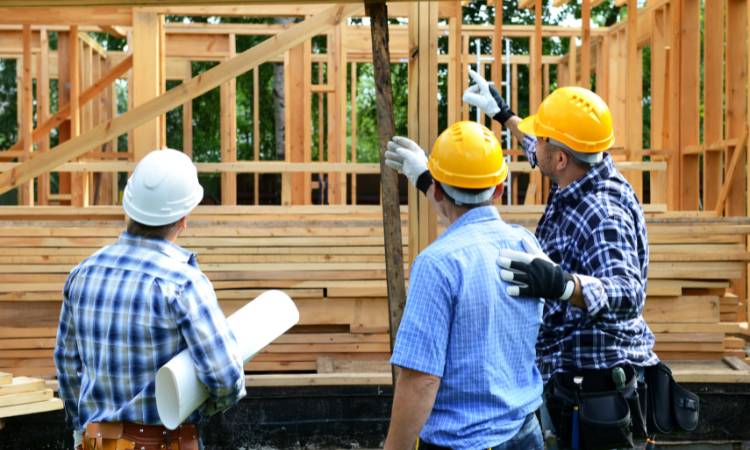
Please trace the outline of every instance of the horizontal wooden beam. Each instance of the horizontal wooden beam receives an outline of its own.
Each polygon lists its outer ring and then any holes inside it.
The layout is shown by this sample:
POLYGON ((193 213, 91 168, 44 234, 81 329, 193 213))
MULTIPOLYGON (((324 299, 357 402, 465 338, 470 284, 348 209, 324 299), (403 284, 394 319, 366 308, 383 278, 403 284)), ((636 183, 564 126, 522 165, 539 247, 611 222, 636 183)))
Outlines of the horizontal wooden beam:
MULTIPOLYGON (((153 7, 154 11, 164 14, 173 15, 234 17, 232 16, 251 17, 303 17, 319 13, 324 10, 327 6, 325 1, 306 2, 302 1, 289 2, 237 1, 223 1, 211 2, 211 5, 200 5, 196 2, 186 1, 182 2, 169 0, 164 2, 158 2, 162 5, 153 7)), ((388 11, 389 17, 408 17, 408 10, 409 6, 407 1, 391 1, 388 5, 388 11)), ((456 15, 455 2, 444 2, 440 2, 438 14, 442 18, 452 17, 456 15)), ((356 0, 346 0, 338 3, 356 3, 356 0)), ((365 16, 364 11, 353 16, 365 16)), ((139 1, 140 5, 148 3, 139 1)))
MULTIPOLYGON (((7 24, 54 25, 93 25, 98 26, 111 25, 130 26, 132 22, 131 7, 117 6, 117 2, 74 2, 50 0, 44 1, 11 0, 3 2, 4 7, 0 7, 0 23, 7 24), (71 8, 70 6, 85 6, 83 7, 71 8)), ((125 2, 119 2, 121 6, 125 2)))
POLYGON ((53 170, 60 165, 87 152, 164 113, 181 105, 187 101, 197 97, 231 79, 256 67, 270 57, 280 54, 292 47, 318 34, 323 30, 335 25, 351 15, 362 10, 362 4, 357 5, 333 6, 321 13, 293 26, 289 30, 268 39, 237 56, 207 71, 118 117, 97 126, 85 134, 60 144, 52 151, 41 153, 32 159, 10 170, 0 173, 0 193, 4 193, 41 174, 53 170))
MULTIPOLYGON (((323 162, 293 163, 281 161, 239 161, 235 162, 215 163, 195 163, 199 173, 298 173, 303 172, 324 173, 328 172, 366 174, 376 174, 380 173, 379 163, 331 163, 323 162)), ((54 171, 65 172, 131 172, 137 163, 121 160, 102 161, 68 162, 57 167, 54 171)), ((666 162, 653 161, 635 162, 629 161, 615 162, 616 167, 621 170, 666 171, 666 162)), ((511 162, 508 167, 512 173, 529 173, 535 171, 525 162, 511 162)), ((22 163, 0 163, 0 171, 7 171, 17 167, 22 163)), ((121 153, 124 157, 128 153, 121 153)), ((117 156, 118 152, 111 155, 117 156)))
MULTIPOLYGON (((280 161, 236 161, 238 162, 215 163, 195 163, 199 173, 298 173, 303 172, 324 173, 331 172, 363 174, 376 174, 380 172, 378 163, 329 163, 325 162, 291 163, 280 161)), ((135 169, 136 163, 128 161, 88 161, 86 162, 68 162, 57 167, 54 171, 65 172, 130 172, 135 169)), ((17 167, 19 163, 0 163, 0 170, 5 171, 17 167)))

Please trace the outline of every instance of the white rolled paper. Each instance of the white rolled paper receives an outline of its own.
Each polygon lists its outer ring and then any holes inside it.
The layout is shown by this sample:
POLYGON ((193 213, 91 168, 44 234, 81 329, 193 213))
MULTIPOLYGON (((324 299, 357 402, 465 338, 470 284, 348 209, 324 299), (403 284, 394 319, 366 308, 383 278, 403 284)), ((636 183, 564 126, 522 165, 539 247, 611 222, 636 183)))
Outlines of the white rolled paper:
MULTIPOLYGON (((284 292, 276 290, 268 290, 227 318, 231 330, 235 336, 244 362, 248 361, 263 348, 281 335, 299 321, 299 313, 293 301, 284 292)), ((157 409, 161 420, 166 428, 175 429, 194 411, 208 399, 208 390, 198 379, 195 368, 187 348, 160 368, 156 377, 156 395, 157 409)))

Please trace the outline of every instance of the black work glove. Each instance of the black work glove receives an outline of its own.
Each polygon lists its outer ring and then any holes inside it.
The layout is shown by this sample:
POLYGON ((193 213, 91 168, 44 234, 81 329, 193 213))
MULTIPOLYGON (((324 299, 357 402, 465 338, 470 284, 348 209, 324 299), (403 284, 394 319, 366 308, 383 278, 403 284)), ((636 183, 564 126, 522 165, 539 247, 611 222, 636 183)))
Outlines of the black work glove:
POLYGON ((498 91, 494 86, 495 85, 490 85, 489 88, 490 93, 500 109, 498 113, 493 116, 493 120, 498 121, 501 125, 505 126, 505 122, 510 118, 516 115, 510 108, 507 103, 498 91))
POLYGON ((569 300, 575 289, 575 281, 572 275, 562 269, 559 265, 554 263, 543 255, 534 255, 508 249, 501 249, 496 263, 501 267, 501 278, 511 284, 507 289, 507 293, 512 296, 537 297, 549 299, 569 300))

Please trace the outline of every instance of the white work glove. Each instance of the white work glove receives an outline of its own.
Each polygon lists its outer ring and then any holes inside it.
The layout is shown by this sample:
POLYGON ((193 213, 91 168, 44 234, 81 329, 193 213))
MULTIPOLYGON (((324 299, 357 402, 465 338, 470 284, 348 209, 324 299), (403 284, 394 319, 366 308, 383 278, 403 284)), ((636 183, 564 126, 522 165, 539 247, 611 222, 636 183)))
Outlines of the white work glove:
POLYGON ((413 141, 407 138, 399 136, 394 136, 387 146, 387 150, 385 153, 385 164, 389 167, 406 176, 410 183, 424 192, 425 192, 431 183, 431 176, 425 188, 425 182, 429 174, 427 166, 427 156, 421 147, 413 141), (423 182, 418 183, 421 177, 423 182), (426 173, 424 177, 421 176, 426 173))
POLYGON ((492 118, 493 118, 501 111, 501 107, 497 103, 490 90, 490 85, 485 79, 472 69, 468 70, 470 76, 475 84, 469 87, 463 94, 463 101, 482 110, 485 114, 492 118))
POLYGON ((533 254, 507 249, 501 249, 497 259, 497 263, 501 270, 500 277, 511 284, 505 291, 512 296, 537 297, 548 299, 570 300, 575 288, 575 281, 572 275, 562 269, 560 265, 553 262, 544 254, 533 254))

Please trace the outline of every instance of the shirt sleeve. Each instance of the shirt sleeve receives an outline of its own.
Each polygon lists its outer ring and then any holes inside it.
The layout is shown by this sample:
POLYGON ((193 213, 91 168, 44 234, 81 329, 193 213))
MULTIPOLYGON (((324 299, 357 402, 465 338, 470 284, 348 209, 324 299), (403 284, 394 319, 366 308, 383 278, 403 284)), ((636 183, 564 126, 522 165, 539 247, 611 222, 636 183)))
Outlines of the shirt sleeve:
POLYGON ((74 430, 81 430, 82 426, 79 422, 78 406, 80 394, 82 365, 78 349, 75 332, 75 326, 72 306, 69 299, 69 288, 75 277, 75 269, 67 279, 63 291, 63 298, 54 354, 56 373, 59 385, 59 394, 64 404, 66 419, 74 430))
POLYGON ((391 364, 442 378, 445 366, 449 334, 453 313, 453 302, 448 273, 435 259, 421 255, 415 261, 410 274, 409 288, 405 310, 399 327, 391 361, 391 364))
POLYGON ((225 410, 245 396, 244 368, 237 342, 229 327, 225 317, 218 304, 214 290, 208 279, 204 277, 187 283, 180 294, 170 305, 181 333, 185 340, 200 381, 207 387, 212 405, 211 412, 225 410))
POLYGON ((524 138, 521 144, 526 154, 528 160, 532 168, 535 168, 537 164, 536 152, 536 148, 537 140, 534 136, 524 135, 524 138))
POLYGON ((642 312, 645 295, 645 284, 641 272, 635 241, 635 232, 630 221, 610 217, 600 223, 593 231, 586 243, 581 256, 583 268, 588 275, 578 275, 589 316, 598 316, 604 314, 612 314, 616 320, 627 320, 637 317, 642 312))

